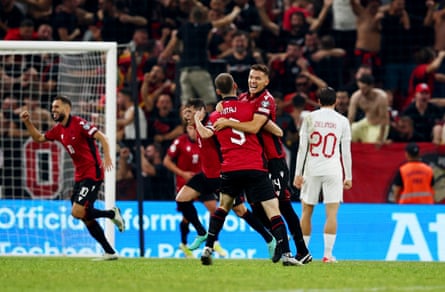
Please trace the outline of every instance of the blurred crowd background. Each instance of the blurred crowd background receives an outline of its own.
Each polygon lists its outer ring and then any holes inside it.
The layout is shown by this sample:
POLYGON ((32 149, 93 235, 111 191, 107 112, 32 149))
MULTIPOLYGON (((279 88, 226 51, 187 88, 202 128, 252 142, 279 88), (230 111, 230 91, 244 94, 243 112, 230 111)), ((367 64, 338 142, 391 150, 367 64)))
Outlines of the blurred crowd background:
MULTIPOLYGON (((143 177, 146 182, 145 200, 175 200, 175 173, 164 164, 170 146, 180 135, 187 135, 193 141, 194 131, 187 131, 181 116, 181 104, 191 98, 200 98, 210 102, 209 111, 218 99, 213 89, 212 79, 219 73, 228 72, 233 75, 241 92, 247 90, 247 78, 251 64, 260 63, 268 65, 271 72, 268 90, 274 95, 277 107, 277 123, 284 129, 283 141, 287 148, 289 164, 292 171, 298 146, 298 129, 305 112, 317 109, 316 92, 320 87, 331 86, 337 91, 337 111, 348 117, 351 97, 377 92, 385 97, 386 116, 388 128, 384 141, 367 141, 357 138, 354 143, 431 142, 439 145, 445 143, 443 130, 445 100, 445 1, 364 0, 74 0, 0 0, 0 39, 4 40, 117 42, 119 46, 116 88, 118 94, 117 141, 118 147, 117 200, 132 200, 136 198, 135 151, 141 151, 143 177), (139 122, 143 148, 135 149, 134 113, 137 108, 140 114, 139 122), (132 75, 136 76, 139 103, 135 106, 132 96, 132 75), (131 72, 131 49, 135 50, 137 67, 136 72, 131 72)), ((27 107, 37 112, 41 129, 51 126, 50 101, 57 88, 57 64, 44 58, 18 70, 10 70, 14 60, 7 56, 1 56, 0 69, 0 93, 1 97, 0 130, 3 137, 22 137, 27 135, 17 121, 17 113, 27 107), (29 88, 32 93, 25 97, 16 94, 29 88)), ((368 113, 358 108, 349 119, 353 123, 360 120, 368 113)))

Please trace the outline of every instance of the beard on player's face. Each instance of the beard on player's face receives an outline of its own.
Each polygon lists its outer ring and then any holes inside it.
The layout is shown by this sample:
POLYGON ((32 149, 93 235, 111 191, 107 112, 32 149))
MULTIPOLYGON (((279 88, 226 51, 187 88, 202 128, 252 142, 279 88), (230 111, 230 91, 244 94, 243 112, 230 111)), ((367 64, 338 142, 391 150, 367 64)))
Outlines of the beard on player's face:
POLYGON ((53 112, 52 117, 55 122, 59 122, 63 121, 66 115, 64 114, 66 113, 61 113, 53 112))

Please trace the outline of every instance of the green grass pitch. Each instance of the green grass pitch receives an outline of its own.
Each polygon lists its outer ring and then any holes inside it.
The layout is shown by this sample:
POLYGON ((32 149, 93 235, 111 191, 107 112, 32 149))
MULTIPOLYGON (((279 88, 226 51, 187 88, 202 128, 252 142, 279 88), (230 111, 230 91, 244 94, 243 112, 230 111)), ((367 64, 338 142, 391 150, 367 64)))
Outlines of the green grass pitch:
POLYGON ((0 257, 0 279, 1 291, 105 291, 218 291, 309 291, 313 292, 352 291, 445 291, 445 263, 435 262, 410 262, 340 261, 334 264, 325 264, 315 260, 308 265, 297 267, 284 267, 279 263, 275 264, 266 260, 239 260, 215 259, 212 266, 202 266, 199 259, 179 259, 121 258, 117 261, 99 262, 93 261, 89 258, 57 257, 9 257, 0 257))

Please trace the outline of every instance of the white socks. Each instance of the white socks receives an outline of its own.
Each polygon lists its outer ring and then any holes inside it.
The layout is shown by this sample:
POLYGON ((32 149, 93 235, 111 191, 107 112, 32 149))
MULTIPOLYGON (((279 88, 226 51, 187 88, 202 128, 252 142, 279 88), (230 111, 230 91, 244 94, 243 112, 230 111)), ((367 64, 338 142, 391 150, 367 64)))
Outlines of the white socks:
POLYGON ((306 247, 310 248, 309 247, 309 244, 311 236, 309 235, 303 235, 303 237, 306 247))
POLYGON ((323 234, 324 242, 324 257, 328 258, 332 258, 332 252, 335 242, 336 238, 336 234, 329 234, 325 233, 323 234))

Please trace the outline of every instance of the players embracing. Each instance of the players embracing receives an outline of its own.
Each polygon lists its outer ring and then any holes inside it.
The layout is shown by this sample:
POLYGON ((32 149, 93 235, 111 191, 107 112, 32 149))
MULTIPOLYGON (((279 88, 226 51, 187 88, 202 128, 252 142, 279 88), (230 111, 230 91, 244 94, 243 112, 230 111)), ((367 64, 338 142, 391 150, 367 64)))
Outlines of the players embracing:
MULTIPOLYGON (((212 113, 207 126, 202 125, 199 113, 195 117, 198 133, 203 137, 208 137, 216 136, 219 142, 222 156, 220 206, 211 217, 206 245, 201 256, 201 262, 205 265, 211 264, 213 242, 221 230, 228 212, 232 207, 234 199, 244 194, 249 202, 262 207, 269 221, 270 229, 277 241, 273 262, 278 262, 281 258, 283 265, 301 265, 301 262, 292 257, 289 247, 286 228, 279 209, 279 205, 269 178, 263 153, 263 149, 257 136, 249 132, 231 128, 227 128, 217 131, 213 127, 218 119, 222 118, 234 120, 238 122, 246 122, 251 121, 254 113, 254 106, 249 103, 239 101, 236 95, 237 86, 230 74, 224 72, 216 77, 215 82, 217 93, 221 95, 223 99, 220 110, 212 113)), ((267 122, 262 124, 268 128, 272 124, 267 122)), ((273 128, 268 130, 274 132, 273 128)))
MULTIPOLYGON (((274 98, 267 89, 269 82, 269 70, 267 66, 262 64, 256 64, 251 66, 248 79, 248 92, 241 93, 238 97, 239 101, 251 104, 254 109, 254 113, 253 117, 250 121, 238 122, 223 118, 217 120, 214 124, 215 130, 221 130, 227 127, 248 133, 258 134, 260 138, 268 164, 267 167, 274 186, 275 192, 279 200, 279 205, 280 211, 286 222, 289 230, 294 240, 297 252, 296 259, 302 263, 306 264, 312 261, 312 257, 304 241, 299 218, 292 206, 291 199, 291 194, 289 187, 290 172, 286 160, 284 147, 280 138, 264 130, 263 126, 270 120, 275 122, 276 118, 276 107, 274 98)), ((259 204, 253 204, 253 208, 254 214, 261 218, 265 226, 269 225, 268 221, 263 209, 259 204)))

